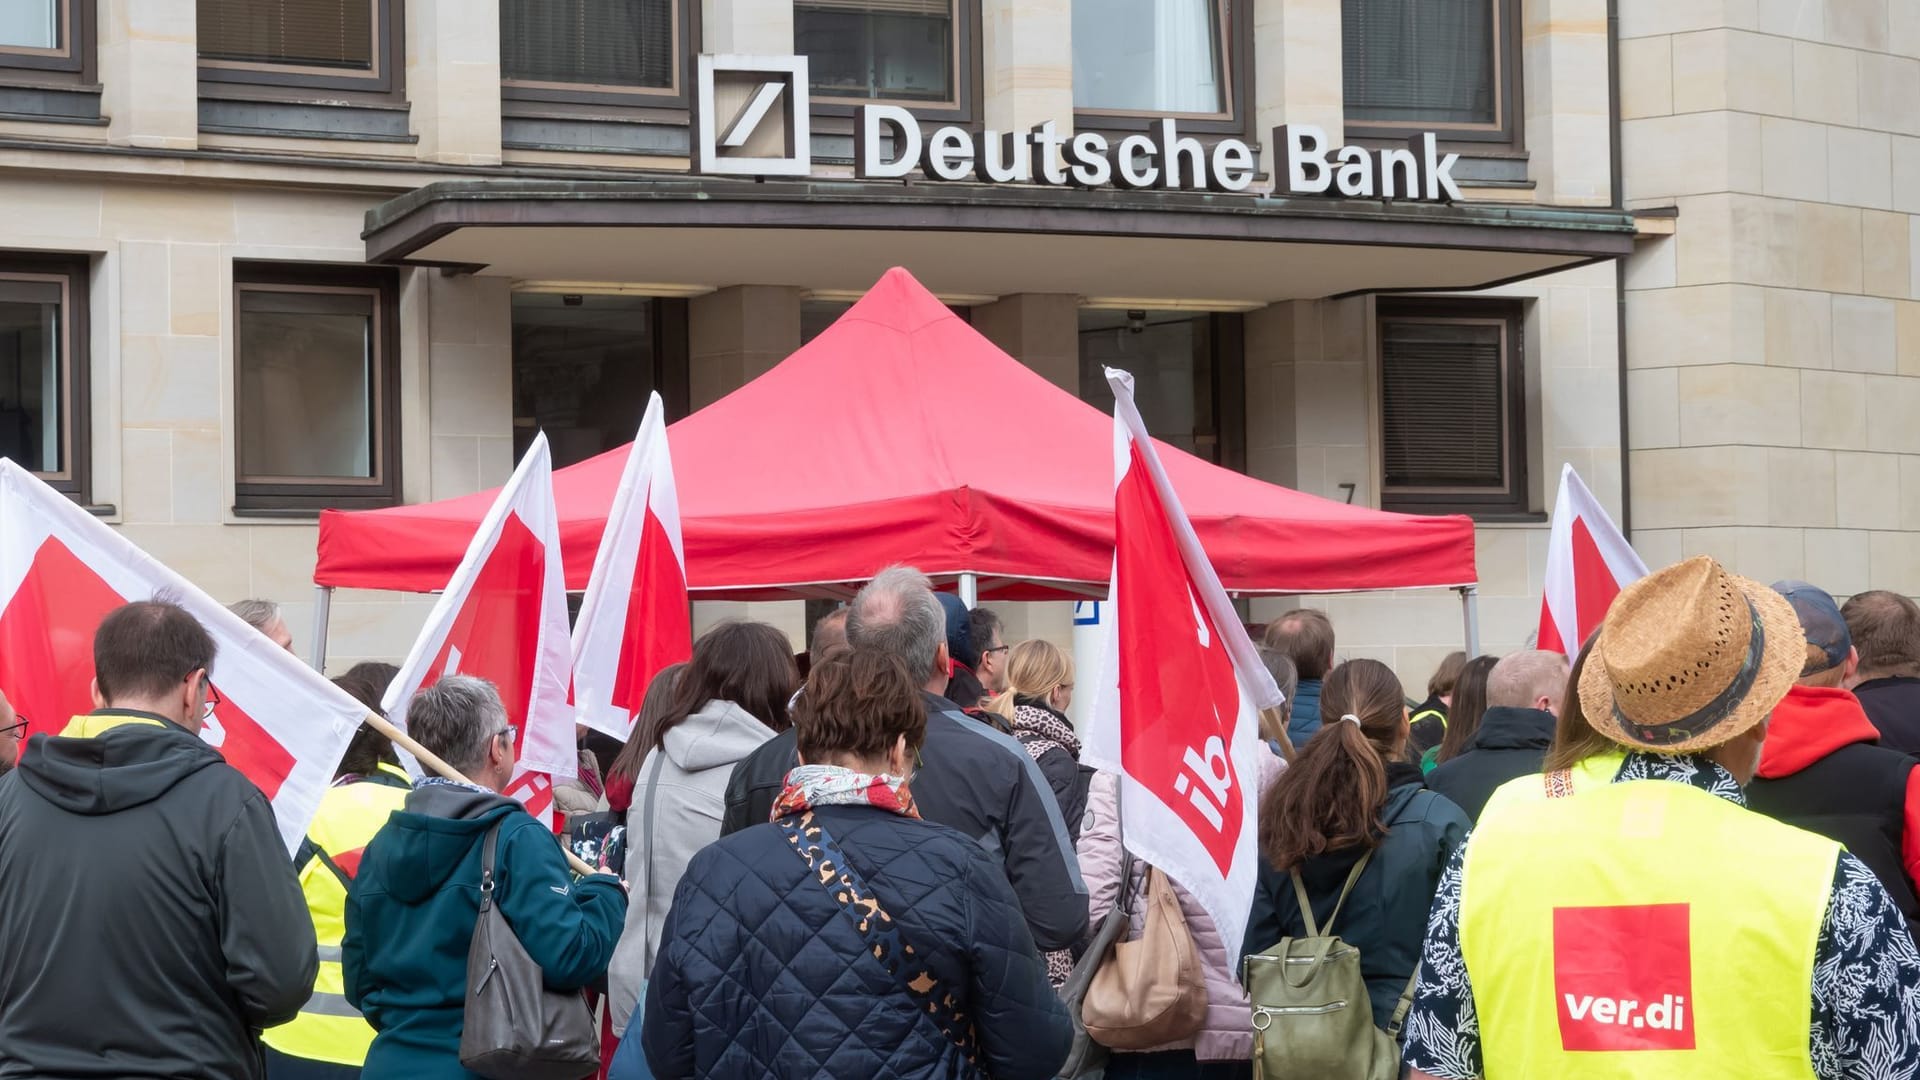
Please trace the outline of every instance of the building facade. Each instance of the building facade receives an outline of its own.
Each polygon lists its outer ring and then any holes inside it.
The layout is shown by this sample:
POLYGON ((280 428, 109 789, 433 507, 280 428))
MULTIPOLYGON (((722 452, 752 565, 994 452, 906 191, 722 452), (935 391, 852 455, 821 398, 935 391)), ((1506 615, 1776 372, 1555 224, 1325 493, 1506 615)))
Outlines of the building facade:
MULTIPOLYGON (((16 0, 0 13, 0 446, 221 599, 279 598, 306 650, 318 511, 440 499, 500 484, 533 430, 546 430, 562 465, 626 442, 652 389, 682 416, 764 372, 817 333, 889 265, 904 265, 1009 354, 1098 405, 1103 362, 1134 369, 1154 432, 1199 456, 1317 495, 1388 509, 1476 516, 1482 647, 1518 648, 1537 624, 1549 506, 1561 462, 1572 462, 1653 564, 1708 550, 1750 576, 1920 590, 1920 8, 1894 0, 945 0, 16 0)), ((1250 618, 1308 602, 1331 611, 1346 655, 1387 659, 1414 690, 1462 637, 1460 598, 1440 592, 1256 599, 1250 618)), ((333 601, 328 667, 405 655, 428 599, 343 590, 333 601)), ((1066 605, 1011 605, 1010 635, 1070 639, 1066 605)), ((804 638, 804 607, 700 604, 699 622, 749 612, 804 638)))

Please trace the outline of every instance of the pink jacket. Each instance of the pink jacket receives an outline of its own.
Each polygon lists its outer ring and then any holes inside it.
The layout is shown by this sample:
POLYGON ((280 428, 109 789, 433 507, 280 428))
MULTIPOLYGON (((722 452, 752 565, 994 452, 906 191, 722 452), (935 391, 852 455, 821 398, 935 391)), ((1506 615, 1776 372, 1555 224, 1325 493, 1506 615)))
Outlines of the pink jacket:
MULTIPOLYGON (((1241 942, 1224 942, 1210 915, 1189 895, 1175 886, 1181 908, 1203 962, 1209 1001, 1203 1028, 1192 1038, 1152 1049, 1156 1050, 1193 1049, 1199 1061, 1248 1060, 1252 1047, 1251 1013, 1246 994, 1234 975, 1241 942)), ((1095 927, 1107 915, 1117 895, 1122 854, 1118 829, 1116 778, 1103 771, 1093 777, 1077 850, 1081 871, 1089 890, 1090 913, 1095 927)), ((1277 757, 1266 756, 1260 788, 1263 793, 1285 766, 1277 757)), ((1146 865, 1136 859, 1130 888, 1144 896, 1146 865)), ((1138 936, 1144 916, 1137 910, 1129 937, 1138 936)))

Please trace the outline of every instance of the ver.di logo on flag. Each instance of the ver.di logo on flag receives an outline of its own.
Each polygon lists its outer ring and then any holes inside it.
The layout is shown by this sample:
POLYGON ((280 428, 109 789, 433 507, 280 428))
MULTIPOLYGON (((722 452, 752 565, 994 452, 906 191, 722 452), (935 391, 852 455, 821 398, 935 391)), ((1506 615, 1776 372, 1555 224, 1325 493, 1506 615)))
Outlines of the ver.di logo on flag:
POLYGON ((807 176, 811 173, 810 104, 808 96, 808 59, 804 56, 771 57, 734 55, 701 55, 698 60, 694 107, 695 173, 752 176, 807 176))

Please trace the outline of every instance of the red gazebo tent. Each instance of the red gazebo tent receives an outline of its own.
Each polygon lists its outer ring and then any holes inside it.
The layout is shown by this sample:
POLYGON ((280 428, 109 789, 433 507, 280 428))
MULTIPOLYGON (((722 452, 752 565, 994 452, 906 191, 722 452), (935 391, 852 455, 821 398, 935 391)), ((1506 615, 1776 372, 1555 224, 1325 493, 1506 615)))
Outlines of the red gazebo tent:
MULTIPOLYGON (((908 562, 941 581, 975 586, 980 600, 1050 600, 1104 595, 1112 556, 1112 417, 1048 382, 986 340, 898 267, 828 330, 763 376, 668 429, 679 490, 689 586, 699 599, 770 599, 843 597, 885 564, 908 562)), ((1466 586, 1476 582, 1473 529, 1469 518, 1404 515, 1345 505, 1254 479, 1161 444, 1167 470, 1227 590, 1241 595, 1466 586)), ((376 511, 323 513, 320 523, 316 585, 426 592, 445 585, 495 494, 483 494, 376 511)), ((568 588, 584 589, 626 453, 624 447, 555 472, 568 588)))

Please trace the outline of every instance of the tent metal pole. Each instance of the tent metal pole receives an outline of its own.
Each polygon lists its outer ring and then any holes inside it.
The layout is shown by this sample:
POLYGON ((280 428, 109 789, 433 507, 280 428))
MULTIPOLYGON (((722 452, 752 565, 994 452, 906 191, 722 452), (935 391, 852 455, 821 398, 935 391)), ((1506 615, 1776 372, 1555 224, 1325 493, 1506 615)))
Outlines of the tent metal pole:
POLYGON ((1470 658, 1480 655, 1480 643, 1479 618, 1477 600, 1477 585, 1468 585, 1457 588, 1462 600, 1466 656, 1470 658))
POLYGON ((329 586, 317 586, 315 593, 315 604, 313 628, 313 638, 310 650, 310 663, 314 670, 323 674, 327 655, 327 639, 330 617, 330 606, 333 589, 329 586))
POLYGON ((978 605, 978 579, 976 574, 972 572, 963 572, 958 579, 958 596, 965 606, 970 609, 978 605))

